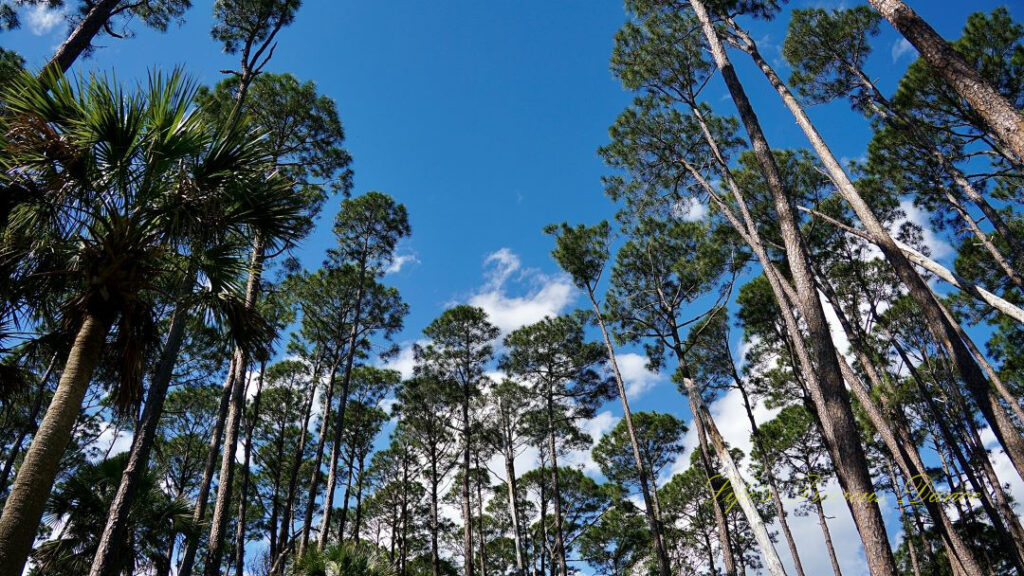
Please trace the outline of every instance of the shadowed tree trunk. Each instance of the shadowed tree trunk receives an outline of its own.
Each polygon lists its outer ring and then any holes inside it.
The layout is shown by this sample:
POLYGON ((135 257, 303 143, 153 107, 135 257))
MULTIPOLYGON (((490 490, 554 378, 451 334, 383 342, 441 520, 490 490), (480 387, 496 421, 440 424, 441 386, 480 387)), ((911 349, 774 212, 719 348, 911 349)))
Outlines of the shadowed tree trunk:
POLYGON ((69 441, 93 372, 97 365, 111 323, 88 313, 82 320, 55 393, 18 471, 0 517, 0 576, 21 576, 60 465, 60 461, 69 441))
POLYGON ((67 71, 82 53, 88 50, 93 39, 107 23, 121 0, 100 0, 93 5, 64 42, 59 46, 54 56, 43 69, 44 73, 57 67, 62 73, 67 71))
POLYGON ((1024 160, 1024 116, 971 66, 964 59, 960 54, 911 8, 899 0, 869 0, 870 4, 887 20, 916 48, 920 55, 983 119, 993 133, 1004 142, 1018 161, 1024 160))

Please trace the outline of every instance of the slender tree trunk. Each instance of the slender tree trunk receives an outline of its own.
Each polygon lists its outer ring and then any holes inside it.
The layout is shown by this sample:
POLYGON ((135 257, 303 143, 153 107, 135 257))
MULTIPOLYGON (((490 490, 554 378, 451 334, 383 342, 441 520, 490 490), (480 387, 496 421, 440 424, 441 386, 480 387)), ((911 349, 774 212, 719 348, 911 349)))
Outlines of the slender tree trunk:
POLYGON ((24 442, 30 434, 34 432, 40 411, 47 383, 56 365, 58 355, 54 354, 39 381, 34 397, 29 416, 29 424, 21 429, 11 447, 9 455, 0 474, 0 497, 6 492, 11 473, 24 442))
POLYGON ((868 0, 882 16, 887 20, 917 49, 921 56, 981 117, 995 136, 999 138, 1019 161, 1024 160, 1024 116, 971 66, 963 57, 911 8, 899 0, 868 0))
POLYGON ((907 516, 905 506, 903 499, 903 492, 899 485, 891 460, 886 460, 886 466, 887 472, 895 494, 900 518, 904 531, 904 535, 912 568, 913 576, 921 576, 919 564, 917 556, 917 546, 915 542, 916 534, 911 533, 911 523, 907 516))
POLYGON ((241 484, 239 494, 235 541, 235 576, 244 576, 246 512, 247 509, 253 434, 260 416, 260 406, 266 365, 266 361, 261 362, 256 392, 253 401, 252 419, 247 429, 244 444, 244 451, 241 484))
POLYGON ((323 549, 326 544, 333 507, 333 497, 336 481, 336 471, 340 447, 342 443, 351 378, 359 335, 362 302, 366 270, 365 261, 360 261, 359 285, 355 297, 354 312, 350 334, 347 345, 347 354, 343 373, 341 394, 335 427, 334 444, 332 448, 327 487, 327 493, 322 521, 322 528, 318 544, 319 549, 323 549))
POLYGON ((366 455, 365 453, 360 456, 357 474, 356 507, 352 541, 358 545, 360 537, 362 518, 362 503, 364 479, 364 471, 366 455))
MULTIPOLYGON (((780 496, 775 476, 771 466, 766 464, 764 472, 768 485, 770 494, 780 526, 788 546, 797 576, 804 576, 802 564, 794 538, 791 531, 784 506, 780 496)), ((730 351, 729 363, 733 378, 737 388, 740 392, 744 405, 745 411, 751 426, 751 435, 755 445, 760 445, 759 429, 753 414, 751 403, 742 380, 735 368, 730 351)), ((728 342, 722 343, 728 350, 728 342)))
POLYGON ((44 68, 43 72, 45 73, 52 69, 58 69, 62 72, 66 72, 83 52, 88 51, 92 41, 111 17, 121 0, 99 0, 93 5, 64 42, 60 46, 53 57, 44 68))
MULTIPOLYGON (((307 549, 315 506, 316 496, 318 491, 320 475, 329 423, 334 389, 334 382, 340 357, 336 357, 332 364, 324 407, 324 413, 319 434, 315 458, 307 495, 307 504, 304 517, 298 554, 301 556, 307 549)), ((325 506, 330 506, 329 502, 325 506)))
POLYGON ((552 560, 553 565, 557 558, 559 576, 568 576, 567 566, 566 552, 564 544, 561 495, 558 471, 553 403, 553 398, 549 389, 547 397, 547 408, 548 442, 549 456, 551 460, 551 470, 550 474, 552 485, 553 494, 552 498, 555 518, 555 547, 552 560))
POLYGON ((709 495, 712 500, 716 527, 723 558, 723 566, 726 576, 736 576, 737 572, 734 552, 725 513, 721 501, 718 497, 720 491, 714 486, 713 479, 717 476, 713 467, 707 442, 707 436, 703 421, 703 413, 691 398, 690 402, 691 410, 694 416, 693 421, 698 431, 699 447, 701 459, 708 485, 709 495))
POLYGON ((111 324, 92 315, 86 315, 79 328, 57 388, 16 476, 0 517, 0 576, 21 576, 60 465, 61 458, 72 436, 72 432, 93 372, 97 365, 111 324))
POLYGON ((658 576, 671 576, 671 567, 664 540, 662 520, 653 503, 651 492, 657 490, 656 479, 651 478, 641 456, 623 379, 618 366, 614 349, 605 324, 602 313, 592 290, 588 288, 588 296, 596 315, 602 336, 609 358, 621 402, 628 431, 635 464, 637 471, 649 527, 654 540, 656 554, 658 562, 658 576))
MULTIPOLYGON (((480 572, 481 576, 486 576, 487 572, 486 551, 486 538, 484 524, 482 490, 481 481, 476 481, 477 501, 478 528, 480 543, 480 559, 481 567, 480 572)), ((479 453, 474 453, 475 467, 478 472, 481 470, 479 462, 479 453)))
MULTIPOLYGON (((990 390, 989 382, 953 324, 943 312, 942 307, 926 284, 863 199, 798 102, 768 63, 761 57, 750 37, 733 23, 733 29, 744 43, 744 49, 759 67, 776 90, 797 121, 820 158, 834 184, 869 232, 875 238, 877 245, 902 281, 922 313, 922 319, 933 337, 943 345, 973 398, 1020 475, 1024 478, 1024 438, 990 390)), ((873 0, 873 4, 892 2, 897 0, 873 0)), ((1024 131, 1019 135, 1024 138, 1024 131)))
POLYGON ((218 479, 217 495, 212 517, 208 548, 205 565, 205 576, 218 576, 221 572, 221 567, 224 541, 227 536, 233 488, 236 454, 242 417, 245 407, 245 398, 248 381, 245 368, 247 360, 244 354, 236 349, 235 362, 239 369, 235 372, 225 429, 221 458, 221 467, 218 479))
POLYGON ((813 487, 814 494, 813 503, 818 519, 819 525, 825 540, 826 547, 831 564, 834 576, 842 576, 842 572, 837 558, 830 531, 827 524, 827 521, 818 491, 817 486, 813 487))
MULTIPOLYGON (((105 525, 89 572, 90 576, 106 576, 114 562, 117 550, 122 541, 130 510, 135 501, 139 483, 148 467, 149 457, 154 443, 166 396, 184 337, 188 314, 187 305, 179 301, 170 319, 167 338, 148 390, 145 407, 133 441, 128 461, 122 474, 119 486, 109 508, 105 525)), ((186 284, 190 292, 194 281, 193 274, 188 274, 186 284)))
MULTIPOLYGON (((212 431, 202 478, 198 490, 192 520, 196 524, 202 523, 205 519, 210 490, 218 458, 232 392, 234 387, 236 367, 233 357, 230 363, 227 377, 223 387, 218 412, 218 416, 212 431)), ((199 544, 199 537, 198 533, 187 535, 178 572, 178 576, 191 576, 199 544)))
POLYGON ((522 535, 520 523, 517 488, 514 461, 514 455, 503 451, 506 477, 506 485, 509 495, 508 499, 509 509, 513 526, 517 573, 520 576, 525 576, 525 563, 523 551, 522 535))
POLYGON ((430 543, 431 565, 432 576, 440 576, 440 561, 438 544, 439 522, 438 499, 438 485, 440 481, 438 477, 437 460, 436 449, 431 456, 430 504, 431 508, 430 529, 430 543))
POLYGON ((341 506, 338 533, 338 541, 342 543, 345 539, 345 528, 347 521, 348 511, 348 507, 355 470, 356 449, 353 445, 347 465, 346 483, 341 506))
MULTIPOLYGON (((463 387, 463 396, 461 405, 463 428, 462 432, 463 440, 461 495, 462 504, 463 528, 463 551, 465 556, 464 571, 465 576, 474 576, 472 522, 470 499, 470 469, 471 447, 471 426, 469 410, 470 396, 469 382, 464 382, 463 387)), ((468 368, 464 374, 470 374, 468 368)))
MULTIPOLYGON (((309 422, 311 418, 313 405, 319 382, 322 359, 320 353, 314 353, 315 357, 308 394, 305 401, 298 445, 296 449, 295 457, 290 470, 287 493, 279 531, 280 539, 278 558, 282 559, 292 543, 293 511, 298 488, 298 476, 304 456, 308 435, 309 422)), ((277 574, 276 570, 271 572, 277 574)), ((275 560, 275 564, 279 561, 275 560)))

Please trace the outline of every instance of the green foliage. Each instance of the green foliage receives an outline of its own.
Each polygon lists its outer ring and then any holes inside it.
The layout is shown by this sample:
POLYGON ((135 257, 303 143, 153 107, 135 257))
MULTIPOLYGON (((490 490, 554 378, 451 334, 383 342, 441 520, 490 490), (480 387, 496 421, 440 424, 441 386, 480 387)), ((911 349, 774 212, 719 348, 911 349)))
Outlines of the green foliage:
MULTIPOLYGON (((651 476, 657 478, 663 468, 673 460, 682 450, 682 437, 688 427, 680 420, 668 413, 650 412, 633 412, 632 418, 641 456, 646 470, 650 471, 651 476)), ((593 457, 600 467, 602 474, 610 481, 621 485, 638 486, 639 482, 635 460, 625 419, 621 419, 613 429, 599 440, 592 452, 593 457)))
MULTIPOLYGON (((87 464, 79 468, 73 476, 57 487, 50 501, 48 512, 49 522, 54 523, 66 518, 68 523, 60 528, 57 537, 40 545, 33 554, 34 568, 30 573, 35 575, 76 576, 87 574, 105 522, 110 503, 116 492, 129 455, 125 453, 95 464, 87 464)), ((191 507, 186 501, 168 496, 160 489, 155 471, 148 471, 143 475, 138 489, 140 494, 131 507, 125 533, 131 536, 125 540, 116 544, 117 573, 130 573, 146 567, 159 570, 165 561, 165 548, 167 541, 177 533, 198 531, 199 527, 191 520, 191 507)))
MULTIPOLYGON (((865 5, 849 9, 826 10, 819 8, 793 10, 782 54, 793 68, 789 81, 808 104, 825 103, 863 88, 860 76, 871 50, 870 40, 878 34, 881 15, 872 8, 865 5)), ((855 98, 855 102, 873 97, 872 93, 855 98)))
POLYGON ((316 550, 311 550, 297 559, 290 571, 291 576, 394 576, 398 574, 389 564, 381 551, 368 546, 344 543, 330 545, 322 551, 316 550))

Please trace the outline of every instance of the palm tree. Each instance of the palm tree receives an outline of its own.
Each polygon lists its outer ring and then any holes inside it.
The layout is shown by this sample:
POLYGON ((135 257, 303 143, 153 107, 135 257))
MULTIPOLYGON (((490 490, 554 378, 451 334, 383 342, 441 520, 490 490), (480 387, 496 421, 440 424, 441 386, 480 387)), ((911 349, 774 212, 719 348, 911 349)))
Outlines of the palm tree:
POLYGON ((218 129, 193 112, 194 87, 178 71, 166 77, 153 74, 147 86, 129 94, 103 77, 92 76, 74 86, 59 71, 48 71, 41 80, 23 74, 5 96, 8 108, 3 127, 3 186, 16 192, 17 203, 11 206, 0 239, 0 269, 11 270, 24 282, 32 285, 30 309, 56 309, 71 343, 61 379, 11 489, 0 520, 0 576, 20 576, 91 377, 110 336, 120 377, 116 401, 120 407, 136 406, 141 395, 143 359, 153 339, 155 301, 184 284, 191 290, 193 274, 204 274, 209 292, 221 295, 229 317, 236 316, 240 276, 246 260, 238 239, 249 237, 252 227, 279 228, 274 232, 284 237, 295 224, 289 184, 276 175, 265 175, 266 157, 258 138, 241 128, 218 129), (264 210, 258 190, 283 200, 264 210))
POLYGON ((290 572, 291 576, 393 576, 398 573, 389 565, 385 556, 378 551, 366 545, 361 545, 350 543, 343 543, 329 546, 321 551, 313 547, 297 559, 290 572))
MULTIPOLYGON (((54 525, 58 536, 43 543, 33 553, 34 566, 30 575, 81 576, 88 572, 110 502, 113 498, 129 455, 124 453, 98 463, 85 465, 55 490, 48 509, 47 521, 54 525)), ((139 487, 140 497, 132 507, 125 538, 118 543, 117 563, 111 566, 110 574, 134 574, 142 567, 152 567, 159 574, 170 568, 165 545, 176 533, 197 531, 199 527, 191 519, 191 507, 187 501, 173 498, 159 489, 157 473, 151 470, 144 474, 139 487)))

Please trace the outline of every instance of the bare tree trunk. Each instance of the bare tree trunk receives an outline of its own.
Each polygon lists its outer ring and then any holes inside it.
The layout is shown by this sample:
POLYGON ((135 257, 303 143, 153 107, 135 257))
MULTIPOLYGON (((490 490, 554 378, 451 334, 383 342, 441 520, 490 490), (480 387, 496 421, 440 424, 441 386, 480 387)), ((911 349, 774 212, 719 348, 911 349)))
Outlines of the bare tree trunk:
POLYGON ((81 54, 89 49, 92 41, 109 20, 121 0, 99 0, 93 5, 64 42, 60 46, 53 57, 42 70, 44 74, 53 69, 58 69, 62 72, 66 72, 81 54))
POLYGON ((79 328, 57 388, 16 476, 0 517, 0 576, 21 576, 60 465, 60 461, 69 441, 84 398, 93 372, 98 362, 111 324, 92 315, 85 315, 79 328))
MULTIPOLYGON (((187 321, 187 305, 180 301, 171 315, 167 338, 147 393, 146 402, 131 448, 128 461, 121 477, 119 486, 109 508, 105 526, 90 568, 89 576, 105 576, 115 560, 115 552, 122 539, 129 512, 137 496, 138 484, 147 469, 164 403, 183 340, 187 321)), ((194 280, 194 274, 187 274, 187 290, 191 291, 194 280)))
POLYGON ((1006 144, 1019 161, 1024 159, 1024 116, 971 66, 963 57, 911 8, 899 0, 868 0, 882 16, 892 24, 918 51, 923 59, 977 112, 995 135, 1006 144))
POLYGON ((365 454, 360 456, 357 474, 356 502, 356 506, 352 542, 359 544, 362 519, 362 503, 364 479, 365 454))
POLYGON ((430 504, 431 508, 430 543, 431 565, 432 576, 440 576, 440 561, 438 543, 439 522, 438 499, 438 485, 440 481, 438 477, 437 460, 436 449, 431 456, 431 481, 430 492, 431 500, 430 504))
MULTIPOLYGON (((300 557, 307 549, 321 472, 323 457, 330 418, 334 389, 334 382, 340 357, 336 357, 332 364, 328 381, 324 409, 314 462, 307 495, 307 504, 304 516, 298 553, 300 557)), ((324 505, 329 506, 330 502, 324 505)))
MULTIPOLYGON (((798 576, 805 576, 796 543, 791 531, 784 506, 780 496, 775 476, 771 466, 766 464, 764 472, 768 485, 774 508, 794 564, 794 568, 798 576)), ((754 417, 750 400, 743 383, 735 367, 730 353, 729 363, 736 387, 740 391, 746 413, 751 426, 751 435, 756 446, 760 444, 758 433, 759 428, 754 417)), ((728 342, 722 343, 728 350, 728 342)))
POLYGON ((592 289, 588 289, 588 296, 596 316, 615 379, 630 439, 630 442, 637 471, 649 527, 654 540, 656 554, 658 562, 658 576, 671 576, 671 566, 664 541, 662 518, 652 498, 652 484, 655 493, 657 489, 656 479, 652 478, 641 456, 623 379, 618 366, 614 349, 606 327, 600 307, 597 302, 592 289))
POLYGON ((521 576, 525 576, 525 564, 519 513, 516 474, 514 464, 514 455, 507 453, 504 454, 506 480, 506 485, 509 495, 509 509, 513 526, 517 573, 521 576))
POLYGON ((555 548, 552 559, 553 564, 557 561, 560 576, 568 576, 566 552, 564 542, 562 512, 562 507, 555 438, 553 399, 549 390, 547 397, 547 408, 548 442, 549 456, 551 460, 551 469, 550 476, 552 484, 555 521, 555 548))
POLYGON ((723 565, 726 576, 736 576, 737 572, 734 552, 724 510, 719 495, 719 490, 714 485, 713 481, 717 475, 711 462, 710 451, 707 445, 707 436, 703 420, 703 413, 692 399, 690 401, 691 411, 694 415, 693 422, 698 429, 699 448, 714 512, 715 522, 723 558, 723 565))
POLYGON ((823 508, 818 491, 817 486, 813 486, 814 494, 813 503, 818 519, 819 525, 824 537, 826 546, 833 572, 835 576, 842 576, 842 572, 837 558, 830 531, 827 524, 827 520, 823 508))
POLYGON ((984 373, 964 341, 965 336, 955 321, 945 312, 943 307, 863 199, 798 102, 772 68, 760 55, 752 39, 734 23, 730 22, 743 43, 743 47, 766 76, 805 133, 840 193, 854 211, 904 284, 923 315, 922 319, 933 337, 943 345, 973 398, 1020 475, 1024 478, 1024 438, 993 394, 984 373))
MULTIPOLYGON (((461 412, 463 428, 462 433, 463 446, 462 463, 461 499, 463 522, 463 551, 465 556, 464 569, 465 576, 474 576, 472 522, 470 500, 470 469, 471 447, 471 427, 469 407, 470 399, 470 382, 463 382, 463 395, 461 403, 461 412)), ((466 367, 463 373, 470 374, 470 370, 466 367)))
MULTIPOLYGON (((480 548, 481 576, 486 576, 487 572, 486 551, 486 537, 484 525, 482 490, 481 482, 479 480, 476 482, 477 500, 478 528, 480 544, 480 548)), ((479 452, 474 454, 475 465, 477 472, 481 471, 479 460, 479 452)))
POLYGON ((245 546, 246 510, 247 509, 253 434, 260 415, 260 406, 266 366, 266 361, 261 362, 256 392, 253 401, 252 419, 247 429, 244 444, 244 450, 241 485, 240 487, 235 540, 235 576, 244 576, 245 546))

